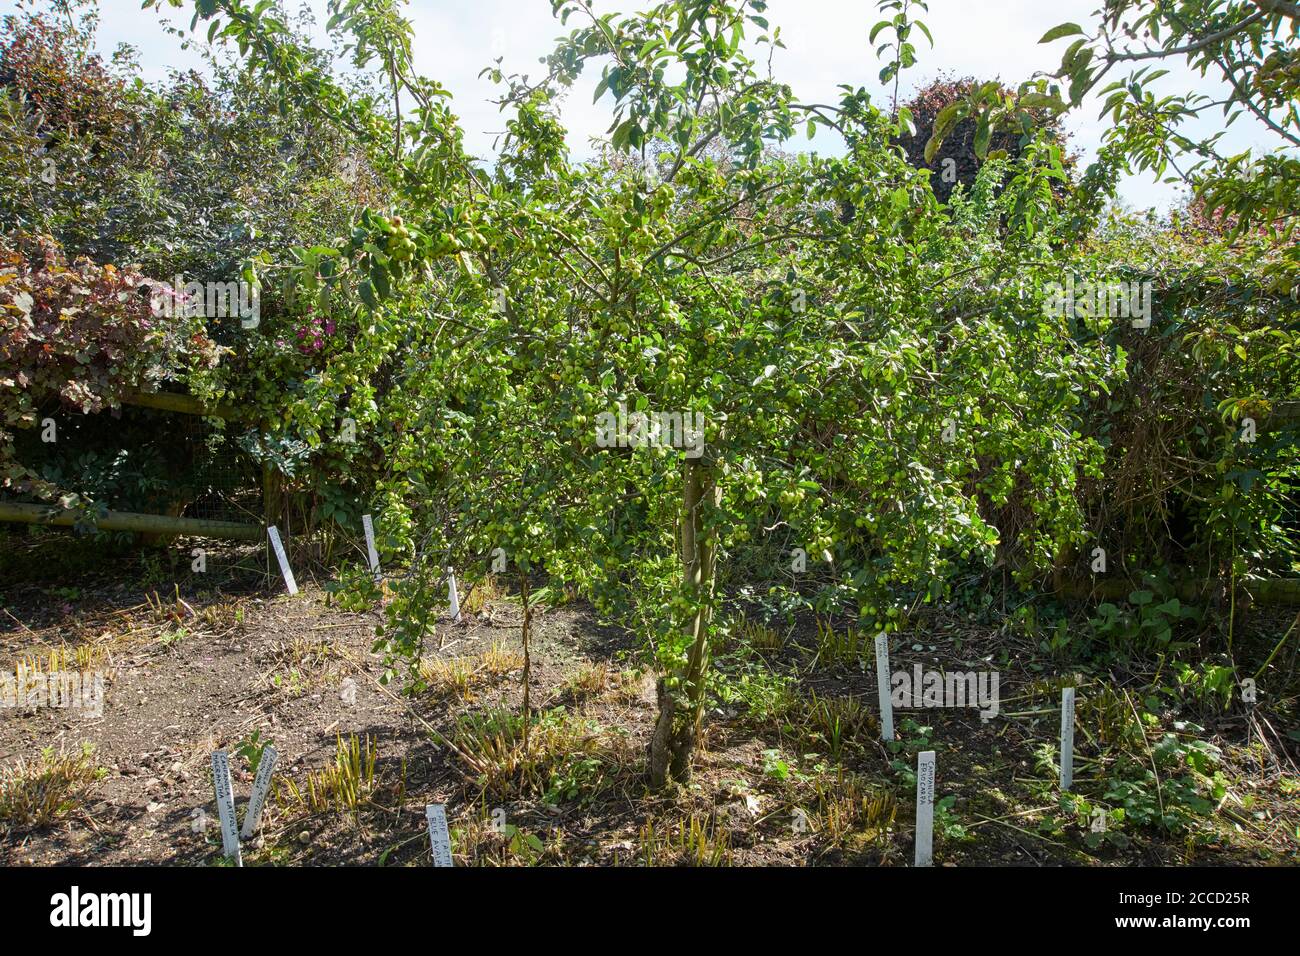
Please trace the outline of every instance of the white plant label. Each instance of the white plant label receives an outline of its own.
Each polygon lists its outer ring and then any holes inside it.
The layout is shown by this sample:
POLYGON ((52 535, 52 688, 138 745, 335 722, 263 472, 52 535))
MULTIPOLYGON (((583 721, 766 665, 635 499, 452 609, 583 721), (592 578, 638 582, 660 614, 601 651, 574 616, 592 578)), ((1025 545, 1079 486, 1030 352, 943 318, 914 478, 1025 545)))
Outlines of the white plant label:
POLYGON ((933 863, 933 808, 935 788, 935 751, 925 751, 918 755, 917 771, 915 848, 914 867, 930 867, 933 863))
POLYGON ((379 560, 376 548, 372 516, 367 514, 362 519, 366 542, 370 569, 377 578, 380 573, 379 560))
POLYGON ((426 817, 428 825, 433 866, 438 867, 452 867, 453 863, 450 839, 444 805, 440 804, 426 805, 426 817))
POLYGON ((268 534, 289 592, 292 595, 298 594, 298 590, 294 576, 291 568, 277 527, 271 525, 268 529, 268 534))
POLYGON ((449 600, 452 617, 454 622, 459 623, 461 619, 461 615, 456 578, 453 570, 448 568, 449 588, 449 600))
POLYGON ((890 691, 888 641, 886 633, 882 632, 875 637, 875 650, 882 739, 889 742, 895 738, 892 709, 892 700, 890 691))
POLYGON ((1062 693, 1061 714, 1060 787, 1061 791, 1069 791, 1072 785, 1074 728, 1075 688, 1063 688, 1062 693))
POLYGON ((247 840, 253 837, 260 823, 260 819, 266 798, 268 794, 278 757, 278 753, 273 746, 267 745, 263 751, 253 785, 241 832, 241 838, 247 840))
POLYGON ((237 866, 242 866, 242 857, 237 829, 235 804, 228 757, 225 751, 214 751, 211 757, 211 761, 215 795, 222 833, 223 847, 225 857, 234 859, 237 866))

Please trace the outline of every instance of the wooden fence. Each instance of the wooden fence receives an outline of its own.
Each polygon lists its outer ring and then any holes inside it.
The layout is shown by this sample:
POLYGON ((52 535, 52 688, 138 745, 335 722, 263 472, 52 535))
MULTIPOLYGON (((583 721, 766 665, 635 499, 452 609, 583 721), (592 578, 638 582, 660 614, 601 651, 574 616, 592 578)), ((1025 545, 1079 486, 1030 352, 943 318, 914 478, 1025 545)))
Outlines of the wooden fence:
MULTIPOLYGON (((111 511, 95 520, 96 527, 105 530, 202 537, 243 541, 260 541, 265 539, 265 527, 261 525, 130 512, 111 511)), ((247 421, 251 417, 240 409, 224 404, 206 406, 190 395, 164 392, 144 393, 125 394, 120 400, 123 404, 174 413, 217 418, 234 421, 247 421)), ((77 511, 43 505, 7 502, 0 502, 0 521, 62 527, 73 527, 81 516, 77 511)), ((264 509, 269 525, 273 520, 273 505, 270 499, 277 487, 272 471, 268 467, 264 472, 264 509)))

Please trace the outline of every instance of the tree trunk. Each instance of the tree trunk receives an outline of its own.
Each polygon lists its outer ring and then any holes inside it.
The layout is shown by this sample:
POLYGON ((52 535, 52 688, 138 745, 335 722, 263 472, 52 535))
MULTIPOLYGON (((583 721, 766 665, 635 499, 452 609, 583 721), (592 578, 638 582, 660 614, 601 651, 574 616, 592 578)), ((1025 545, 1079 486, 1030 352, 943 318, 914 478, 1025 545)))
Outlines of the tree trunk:
POLYGON ((659 789, 670 780, 684 782, 689 779, 691 760, 702 723, 705 694, 716 563, 715 534, 703 527, 704 505, 711 499, 715 507, 720 501, 720 493, 707 466, 697 460, 686 459, 684 477, 683 509, 681 523, 681 552, 684 574, 683 589, 694 610, 686 630, 691 642, 686 671, 675 688, 665 675, 658 682, 659 714, 649 747, 648 768, 651 788, 659 789))

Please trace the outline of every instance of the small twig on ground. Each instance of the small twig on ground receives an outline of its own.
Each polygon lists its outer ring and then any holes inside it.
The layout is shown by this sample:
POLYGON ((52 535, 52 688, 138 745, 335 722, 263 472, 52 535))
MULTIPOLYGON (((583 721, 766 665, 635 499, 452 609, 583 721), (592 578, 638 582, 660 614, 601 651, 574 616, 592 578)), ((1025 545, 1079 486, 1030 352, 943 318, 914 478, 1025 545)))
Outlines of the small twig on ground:
POLYGON ((25 631, 31 634, 37 633, 34 631, 23 622, 16 617, 6 608, 0 608, 5 614, 25 631))
POLYGON ((1032 808, 997 818, 991 818, 983 817, 981 823, 972 824, 969 828, 972 829, 985 823, 999 823, 1011 819, 1035 813, 1045 812, 1054 809, 1051 805, 1040 808, 1032 808))
MULTIPOLYGON (((1005 819, 984 817, 983 815, 977 814, 975 815, 985 822, 997 823, 1022 834, 1049 844, 1067 849, 1071 849, 1068 845, 1052 840, 1034 832, 1025 830, 1012 824, 1005 822, 1005 819)), ((1038 861, 1030 854, 1037 864, 1038 861)))

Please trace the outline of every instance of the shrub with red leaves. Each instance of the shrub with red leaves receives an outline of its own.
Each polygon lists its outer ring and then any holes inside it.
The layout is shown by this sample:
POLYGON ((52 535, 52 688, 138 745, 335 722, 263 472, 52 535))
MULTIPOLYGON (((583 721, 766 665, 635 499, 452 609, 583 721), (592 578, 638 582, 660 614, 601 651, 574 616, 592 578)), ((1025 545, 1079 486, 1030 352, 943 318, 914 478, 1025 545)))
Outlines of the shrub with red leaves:
MULTIPOLYGON (((960 78, 940 77, 918 92, 910 102, 904 104, 911 112, 915 126, 915 134, 900 137, 898 141, 905 151, 908 160, 914 167, 932 170, 931 184, 936 197, 946 203, 959 182, 969 189, 974 183, 981 164, 974 147, 976 120, 969 118, 959 121, 946 138, 931 162, 925 161, 925 148, 931 137, 936 118, 948 105, 963 99, 983 82, 970 77, 960 78), (942 175, 946 158, 954 161, 955 182, 946 182, 942 175)), ((989 153, 1004 149, 1011 158, 1019 157, 1022 150, 1020 135, 1000 130, 990 137, 989 153)), ((1064 146, 1067 138, 1057 120, 1051 118, 1046 110, 1026 110, 1064 146)), ((1073 157, 1063 155, 1063 163, 1068 170, 1073 164, 1073 157)), ((1004 87, 1004 95, 1012 92, 1004 87)))
MULTIPOLYGON (((1240 217, 1235 214, 1217 210, 1212 213, 1208 210, 1204 199, 1199 196, 1193 196, 1175 213, 1175 223, 1181 234, 1189 236, 1194 235, 1207 235, 1219 240, 1225 240, 1234 236, 1240 227, 1240 217)), ((1263 239, 1269 235, 1268 224, 1260 223, 1243 230, 1248 235, 1263 239)))
POLYGON ((135 117, 125 107, 125 84, 109 73, 98 56, 77 48, 77 34, 37 14, 21 18, 11 15, 4 18, 0 27, 0 85, 26 102, 28 109, 41 118, 41 133, 49 138, 111 140, 130 127, 135 117))
POLYGON ((152 305, 158 284, 133 270, 95 264, 84 257, 69 264, 57 242, 49 237, 19 235, 15 240, 0 235, 0 487, 49 492, 30 472, 13 462, 11 427, 35 427, 41 404, 55 397, 83 413, 99 412, 128 390, 152 391, 191 368, 216 366, 220 353, 198 318, 158 318, 152 305))

